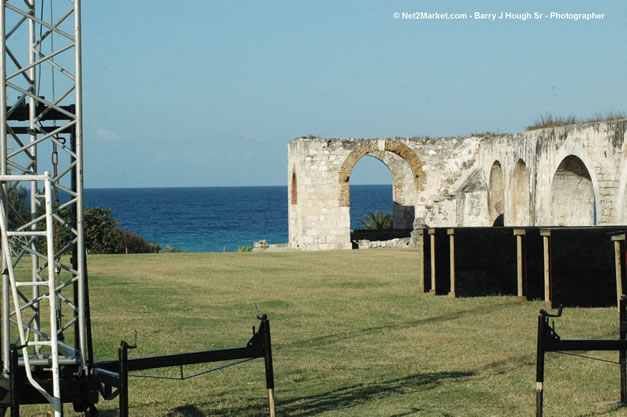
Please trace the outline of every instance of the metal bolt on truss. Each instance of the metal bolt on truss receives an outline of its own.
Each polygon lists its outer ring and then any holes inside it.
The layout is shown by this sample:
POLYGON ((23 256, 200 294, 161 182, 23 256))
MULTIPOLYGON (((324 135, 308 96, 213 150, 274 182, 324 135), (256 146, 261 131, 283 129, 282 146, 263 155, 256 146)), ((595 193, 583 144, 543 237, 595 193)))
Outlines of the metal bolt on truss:
POLYGON ((80 0, 67 1, 39 0, 4 0, 0 12, 0 33, 2 48, 0 56, 0 77, 2 81, 0 95, 0 209, 3 271, 2 282, 2 318, 1 325, 2 377, 7 381, 12 373, 24 372, 32 387, 51 403, 57 417, 63 414, 60 395, 61 366, 74 376, 86 373, 92 359, 83 229, 83 191, 80 0), (17 370, 12 367, 11 350, 18 350, 17 370))

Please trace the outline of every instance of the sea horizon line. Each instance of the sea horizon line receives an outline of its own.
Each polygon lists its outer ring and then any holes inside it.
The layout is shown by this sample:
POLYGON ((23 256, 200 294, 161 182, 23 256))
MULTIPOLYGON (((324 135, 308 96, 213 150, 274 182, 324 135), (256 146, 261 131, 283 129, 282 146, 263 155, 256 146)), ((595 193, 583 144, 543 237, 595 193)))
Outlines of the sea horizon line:
MULTIPOLYGON (((199 189, 208 188, 272 188, 287 187, 287 183, 283 185, 218 185, 176 186, 127 186, 113 187, 109 186, 105 187, 84 187, 85 190, 113 190, 126 189, 130 190, 137 189, 191 189, 195 188, 199 189)), ((392 186, 392 183, 382 183, 380 184, 351 184, 351 186, 392 186)))

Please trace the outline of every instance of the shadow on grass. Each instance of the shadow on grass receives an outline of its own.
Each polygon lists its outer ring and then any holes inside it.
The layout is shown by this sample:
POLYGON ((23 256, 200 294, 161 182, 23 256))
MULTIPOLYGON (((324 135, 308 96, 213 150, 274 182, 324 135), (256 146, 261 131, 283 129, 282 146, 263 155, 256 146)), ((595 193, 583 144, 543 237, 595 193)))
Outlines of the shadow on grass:
POLYGON ((420 412, 424 411, 424 409, 416 408, 412 407, 411 410, 408 411, 400 414, 395 414, 387 417, 405 417, 413 415, 420 412))
POLYGON ((166 417, 205 417, 204 413, 194 405, 186 405, 180 406, 175 408, 166 415, 166 417))
POLYGON ((312 395, 278 402, 278 406, 290 416, 311 416, 323 412, 349 408, 363 404, 373 400, 397 394, 402 395, 433 389, 450 380, 456 380, 473 376, 473 372, 440 372, 434 373, 417 374, 381 382, 382 383, 358 384, 312 395))
MULTIPOLYGON (((405 395, 417 392, 433 389, 449 381, 473 377, 474 373, 470 372, 443 372, 419 374, 385 381, 380 383, 358 384, 339 388, 307 396, 283 399, 277 399, 277 415, 282 415, 294 417, 305 417, 317 415, 321 413, 340 410, 363 405, 371 401, 378 400, 393 395, 405 395)), ((229 416, 252 416, 265 415, 267 411, 267 404, 258 404, 226 409, 209 409, 204 414, 195 406, 179 407, 168 414, 168 417, 180 417, 229 416)), ((412 407, 409 411, 394 415, 394 417, 408 416, 422 410, 412 407)), ((210 406, 206 402, 204 406, 210 406)))
POLYGON ((350 332, 344 332, 322 336, 306 340, 300 340, 289 343, 277 344, 273 345, 278 347, 285 346, 292 346, 297 347, 304 346, 308 347, 332 344, 347 340, 379 333, 384 331, 408 329, 422 325, 434 324, 435 323, 455 320, 469 315, 492 313, 499 310, 512 306, 512 303, 503 303, 495 305, 460 311, 452 312, 447 314, 399 323, 384 325, 361 329, 350 332))
POLYGON ((606 405, 600 405, 603 409, 596 412, 588 413, 577 416, 578 417, 588 417, 609 416, 613 416, 622 410, 626 407, 619 404, 608 404, 606 405))
POLYGON ((119 412, 116 408, 115 410, 98 410, 98 417, 117 417, 119 416, 119 412))

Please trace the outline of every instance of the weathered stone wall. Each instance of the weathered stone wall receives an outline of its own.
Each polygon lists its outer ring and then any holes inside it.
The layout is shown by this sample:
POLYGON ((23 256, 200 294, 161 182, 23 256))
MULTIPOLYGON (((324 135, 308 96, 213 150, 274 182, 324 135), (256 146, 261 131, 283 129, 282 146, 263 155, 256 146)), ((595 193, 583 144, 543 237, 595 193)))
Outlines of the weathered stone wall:
POLYGON ((456 196, 457 204, 455 225, 460 226, 468 227, 475 226, 484 226, 489 222, 488 217, 488 198, 486 180, 482 170, 478 168, 469 176, 459 188, 456 196))
POLYGON ((517 226, 588 225, 627 224, 627 170, 625 165, 627 119, 574 125, 513 134, 484 137, 346 139, 297 138, 288 145, 289 205, 289 247, 310 250, 351 248, 350 235, 350 175, 355 164, 364 156, 370 155, 382 161, 392 173, 395 227, 404 228, 425 225, 432 227, 509 225, 517 226))
POLYGON ((373 139, 337 139, 299 138, 288 144, 289 212, 290 247, 312 250, 319 249, 348 249, 352 247, 350 240, 350 175, 355 164, 364 156, 370 155, 382 161, 390 170, 393 180, 393 194, 395 227, 404 229, 413 227, 414 222, 434 224, 446 221, 451 215, 455 218, 456 203, 454 192, 474 168, 477 158, 479 138, 395 138, 373 139))
MULTIPOLYGON (((625 181, 625 150, 627 120, 620 120, 572 125, 486 138, 482 141, 479 154, 479 166, 487 180, 488 193, 496 191, 489 187, 497 182, 490 182, 489 176, 496 164, 502 171, 504 224, 516 226, 597 225, 624 224, 623 214, 625 181)), ((487 221, 494 222, 494 215, 491 211, 487 221)))

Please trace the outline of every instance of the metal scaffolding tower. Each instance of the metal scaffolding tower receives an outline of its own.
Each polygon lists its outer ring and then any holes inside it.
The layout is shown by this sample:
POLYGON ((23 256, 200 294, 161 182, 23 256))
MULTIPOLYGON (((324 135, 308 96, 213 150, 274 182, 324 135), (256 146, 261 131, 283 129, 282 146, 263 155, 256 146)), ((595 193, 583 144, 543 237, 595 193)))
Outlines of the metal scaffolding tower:
MULTIPOLYGON (((0 94, 1 119, 0 124, 0 210, 3 272, 2 283, 2 319, 1 323, 2 381, 25 377, 36 392, 53 406, 56 416, 63 415, 60 388, 65 378, 87 378, 92 361, 83 226, 83 187, 80 0, 61 1, 47 0, 4 0, 0 9, 1 41, 0 68, 2 83, 0 94)), ((12 391, 11 396, 21 403, 26 403, 25 398, 37 398, 37 393, 20 398, 12 391)))
MULTIPOLYGON (((92 346, 83 220, 83 140, 81 84, 81 43, 80 0, 2 0, 0 11, 1 40, 0 69, 0 246, 2 261, 2 282, 0 334, 0 417, 11 407, 11 417, 19 417, 19 407, 24 404, 51 404, 55 417, 63 417, 63 403, 73 403, 74 410, 90 417, 98 416, 96 405, 100 396, 109 401, 118 396, 120 417, 128 417, 128 383, 129 371, 153 369, 185 365, 236 360, 240 362, 264 357, 270 414, 274 416, 274 386, 269 321, 266 316, 257 315, 262 324, 244 347, 128 359, 128 350, 135 347, 123 341, 120 346, 118 360, 94 362, 92 346)), ((205 375, 206 371, 186 377, 205 375)))

